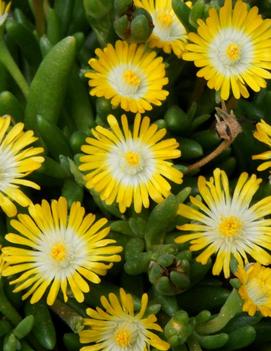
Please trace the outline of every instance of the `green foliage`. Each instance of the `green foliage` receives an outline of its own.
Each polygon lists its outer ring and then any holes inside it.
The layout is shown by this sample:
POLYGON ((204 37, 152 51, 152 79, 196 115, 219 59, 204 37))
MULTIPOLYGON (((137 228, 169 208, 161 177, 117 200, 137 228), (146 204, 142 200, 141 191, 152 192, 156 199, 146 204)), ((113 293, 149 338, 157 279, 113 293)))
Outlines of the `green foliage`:
MULTIPOLYGON (((60 295, 56 304, 49 308, 44 300, 32 305, 28 299, 22 300, 21 292, 15 293, 9 279, 0 275, 0 349, 4 351, 43 351, 47 350, 80 351, 79 333, 83 328, 86 308, 99 306, 102 294, 117 293, 122 286, 133 295, 136 311, 140 309, 140 299, 143 292, 147 292, 150 299, 146 315, 155 313, 163 330, 160 336, 169 342, 171 351, 234 350, 269 350, 271 342, 271 326, 270 317, 264 317, 258 313, 252 317, 242 311, 242 302, 237 292, 240 284, 236 279, 229 281, 220 276, 214 278, 211 273, 213 262, 209 259, 205 265, 200 264, 187 244, 177 244, 174 239, 181 234, 175 227, 189 222, 177 213, 180 203, 189 203, 189 194, 198 195, 197 180, 199 174, 209 176, 215 166, 227 171, 233 185, 241 171, 255 173, 259 161, 252 160, 251 156, 267 150, 253 136, 256 123, 263 119, 270 123, 271 85, 251 95, 250 99, 230 100, 228 105, 234 112, 242 128, 242 133, 217 157, 208 164, 190 171, 189 167, 216 149, 223 141, 215 126, 215 109, 221 102, 217 94, 206 86, 205 81, 197 77, 193 65, 157 49, 158 54, 164 59, 169 83, 166 87, 170 94, 164 104, 144 113, 161 129, 166 128, 168 138, 175 138, 180 145, 181 158, 175 161, 175 167, 184 173, 183 183, 172 186, 170 196, 157 204, 152 201, 150 206, 137 215, 132 208, 121 214, 117 203, 107 204, 96 191, 85 189, 85 175, 78 169, 83 145, 87 137, 92 137, 96 126, 108 127, 107 116, 112 113, 119 119, 123 112, 112 105, 108 98, 90 96, 88 83, 84 75, 89 69, 88 60, 95 55, 95 49, 100 49, 119 39, 145 46, 154 31, 153 17, 147 10, 137 8, 132 0, 84 0, 26 1, 14 0, 9 18, 0 30, 0 116, 11 115, 14 123, 22 122, 40 138, 35 144, 44 147, 45 161, 41 168, 29 177, 41 186, 41 191, 35 193, 28 190, 33 203, 39 203, 43 198, 54 199, 61 195, 67 198, 69 208, 75 200, 83 203, 87 213, 94 213, 97 218, 106 217, 111 228, 109 239, 113 239, 123 247, 122 261, 114 266, 105 279, 86 294, 85 301, 80 304, 69 297, 69 302, 65 303, 60 295), (35 6, 35 1, 40 4, 39 11, 35 6)), ((196 31, 199 19, 206 19, 210 8, 220 8, 223 2, 216 0, 194 0, 191 8, 183 0, 172 0, 173 11, 188 31, 196 31)), ((259 200, 271 194, 269 174, 265 171, 261 187, 253 200, 259 200)), ((0 213, 0 244, 6 246, 5 234, 11 231, 10 220, 0 213)), ((263 17, 271 17, 271 1, 247 1, 249 6, 257 5, 263 17)), ((129 124, 135 117, 128 112, 129 124)), ((19 207, 21 213, 27 211, 19 207)))

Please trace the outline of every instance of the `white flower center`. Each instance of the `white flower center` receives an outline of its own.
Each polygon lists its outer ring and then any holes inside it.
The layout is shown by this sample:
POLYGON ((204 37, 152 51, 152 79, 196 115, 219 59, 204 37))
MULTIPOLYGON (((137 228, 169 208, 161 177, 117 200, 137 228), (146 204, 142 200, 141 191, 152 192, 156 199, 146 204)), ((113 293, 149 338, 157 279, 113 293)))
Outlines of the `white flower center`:
POLYGON ((126 318, 124 317, 114 318, 113 320, 109 321, 106 330, 103 334, 100 341, 104 341, 106 345, 106 350, 111 351, 140 351, 145 350, 146 342, 146 331, 144 327, 141 322, 132 317, 127 316, 126 318))
POLYGON ((237 236, 242 232, 244 224, 242 222, 238 217, 234 216, 225 216, 227 217, 222 217, 220 222, 218 228, 220 235, 224 236, 225 237, 232 237, 237 236))
POLYGON ((108 76, 108 80, 111 86, 117 91, 119 95, 132 98, 141 98, 145 93, 147 89, 147 79, 143 71, 138 67, 134 65, 130 64, 120 64, 112 69, 108 76))
POLYGON ((145 144, 138 140, 129 139, 116 145, 114 145, 108 155, 108 159, 107 160, 111 175, 122 183, 126 185, 137 185, 141 183, 145 183, 152 177, 155 167, 155 162, 153 154, 149 147, 145 144))
POLYGON ((172 22, 173 22, 173 18, 172 14, 163 12, 159 12, 158 14, 157 12, 157 21, 159 22, 160 26, 164 27, 168 27, 171 26, 172 22))
POLYGON ((127 85, 129 85, 133 87, 138 88, 140 86, 141 80, 139 76, 136 73, 131 70, 125 70, 123 74, 123 79, 127 85))
POLYGON ((0 191, 5 191, 8 186, 12 183, 17 174, 17 163, 13 154, 8 148, 4 148, 0 145, 0 191))
POLYGON ((156 11, 152 13, 151 14, 154 26, 153 30, 153 34, 157 36, 160 40, 170 42, 175 40, 182 39, 185 34, 186 36, 186 31, 184 26, 183 25, 176 16, 173 11, 156 11))
POLYGON ((114 334, 114 338, 115 342, 120 348, 124 348, 131 347, 133 344, 135 340, 135 331, 130 328, 126 326, 120 326, 122 327, 118 327, 118 328, 114 334))
POLYGON ((250 279, 246 285, 247 292, 249 297, 253 302, 256 305, 263 305, 267 304, 269 299, 267 293, 267 287, 261 279, 256 277, 257 278, 250 279))
POLYGON ((241 55, 241 49, 239 45, 235 43, 230 43, 226 49, 226 55, 229 61, 233 62, 231 63, 233 64, 238 61, 240 61, 241 55))
POLYGON ((51 257, 55 260, 60 262, 65 260, 67 256, 67 251, 65 245, 62 243, 57 243, 52 247, 51 252, 51 257))
POLYGON ((38 245, 38 251, 33 252, 36 259, 35 266, 39 268, 41 274, 48 279, 53 279, 54 277, 61 280, 73 274, 80 265, 86 262, 87 252, 87 244, 83 239, 74 232, 72 228, 63 228, 59 229, 54 229, 53 231, 49 230, 43 234, 43 236, 39 238, 38 245))
POLYGON ((244 72, 248 68, 251 63, 253 59, 254 52, 253 51, 253 46, 251 40, 244 32, 237 30, 233 28, 227 28, 220 31, 213 40, 210 45, 208 52, 209 58, 212 63, 219 72, 225 76, 232 76, 240 74, 244 72))
POLYGON ((205 234, 211 242, 213 242, 216 247, 224 251, 233 253, 243 249, 244 245, 250 245, 250 243, 254 243, 261 232, 259 226, 255 220, 255 216, 252 211, 236 201, 231 201, 229 202, 224 201, 211 207, 204 221, 204 222, 207 227, 205 234))
POLYGON ((127 151, 124 156, 124 160, 125 166, 130 174, 135 174, 140 172, 143 168, 141 156, 138 152, 134 151, 127 151))

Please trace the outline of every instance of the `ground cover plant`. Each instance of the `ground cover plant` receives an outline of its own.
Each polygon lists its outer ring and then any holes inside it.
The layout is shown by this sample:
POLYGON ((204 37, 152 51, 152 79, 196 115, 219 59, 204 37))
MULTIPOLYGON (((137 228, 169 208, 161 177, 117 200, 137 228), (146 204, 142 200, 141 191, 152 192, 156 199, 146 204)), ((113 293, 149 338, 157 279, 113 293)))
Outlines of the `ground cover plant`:
POLYGON ((271 156, 271 4, 270 0, 18 0, 11 2, 0 0, 0 351, 132 351, 271 350, 271 191, 270 178, 271 156))

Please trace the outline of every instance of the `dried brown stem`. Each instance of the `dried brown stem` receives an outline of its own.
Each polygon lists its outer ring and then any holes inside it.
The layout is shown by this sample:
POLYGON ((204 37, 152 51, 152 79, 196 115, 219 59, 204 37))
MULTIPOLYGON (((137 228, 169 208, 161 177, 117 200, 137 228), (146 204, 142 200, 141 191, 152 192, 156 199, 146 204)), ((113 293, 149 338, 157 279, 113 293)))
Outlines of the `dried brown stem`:
POLYGON ((188 172, 202 167, 211 161, 224 151, 231 143, 231 141, 229 141, 223 140, 221 144, 214 150, 209 154, 200 160, 196 162, 188 167, 188 172))
POLYGON ((221 108, 216 108, 216 112, 215 116, 217 121, 216 125, 216 129, 221 139, 224 139, 218 147, 209 154, 193 164, 188 167, 188 172, 202 167, 211 161, 223 152, 227 148, 228 148, 235 138, 243 131, 232 110, 229 114, 225 103, 222 99, 221 108))

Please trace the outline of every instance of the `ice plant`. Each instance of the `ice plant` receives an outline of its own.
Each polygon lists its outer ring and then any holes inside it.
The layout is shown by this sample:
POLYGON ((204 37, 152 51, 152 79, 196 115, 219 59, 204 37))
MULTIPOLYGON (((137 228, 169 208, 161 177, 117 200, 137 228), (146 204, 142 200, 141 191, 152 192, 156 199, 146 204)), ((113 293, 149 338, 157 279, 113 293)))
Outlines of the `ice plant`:
POLYGON ((7 265, 4 259, 4 256, 2 252, 2 245, 0 245, 0 278, 1 278, 3 270, 7 267, 7 265))
POLYGON ((238 271, 234 274, 239 278, 241 285, 239 289, 239 293, 244 302, 243 307, 243 311, 247 312, 251 316, 255 315, 256 311, 260 311, 261 314, 265 317, 271 317, 271 269, 262 266, 258 263, 249 264, 247 268, 240 267, 238 271))
POLYGON ((143 8, 150 13, 154 26, 152 33, 147 43, 152 48, 161 48, 165 53, 170 54, 172 51, 177 57, 181 57, 184 50, 184 43, 186 42, 187 36, 186 29, 175 14, 171 4, 171 0, 135 0, 134 2, 136 7, 143 8))
MULTIPOLYGON (((5 66, 5 68, 16 82, 20 88, 26 98, 29 92, 29 89, 27 81, 18 66, 12 55, 10 54, 8 46, 6 45, 6 41, 4 37, 5 25, 11 5, 11 1, 7 4, 2 0, 0 0, 0 64, 5 66)), ((3 78, 1 75, 1 81, 3 78)), ((5 110, 6 113, 9 110, 5 110)))
POLYGON ((51 205, 44 199, 41 204, 29 206, 29 214, 19 214, 17 219, 11 220, 11 225, 19 234, 10 233, 5 236, 10 243, 15 245, 3 247, 6 262, 10 265, 3 272, 3 276, 10 276, 19 273, 20 276, 11 278, 11 284, 16 284, 14 292, 27 290, 21 298, 25 299, 32 295, 30 302, 35 303, 40 300, 48 288, 47 303, 52 306, 61 288, 65 302, 68 298, 67 293, 68 284, 75 299, 81 303, 84 299, 84 293, 89 292, 89 282, 97 284, 101 281, 99 275, 105 275, 107 270, 111 268, 113 262, 118 262, 121 258, 118 254, 123 248, 110 244, 115 244, 115 240, 106 238, 111 228, 106 225, 108 219, 102 218, 95 222, 95 215, 91 214, 85 215, 85 210, 78 201, 73 203, 70 210, 67 209, 67 200, 62 196, 57 200, 52 200, 51 205))
POLYGON ((225 0, 224 6, 219 11, 213 8, 209 9, 209 16, 205 21, 199 19, 197 33, 189 33, 188 38, 190 42, 186 47, 186 51, 183 56, 184 60, 194 61, 195 65, 201 68, 197 73, 197 77, 202 77, 206 79, 209 88, 219 91, 222 99, 227 100, 232 90, 234 97, 238 99, 242 96, 246 98, 250 95, 246 86, 257 92, 262 88, 266 87, 265 79, 270 79, 271 57, 270 53, 271 47, 271 23, 270 19, 263 19, 258 13, 258 8, 255 6, 249 10, 247 3, 239 0, 232 7, 232 0, 225 0))
POLYGON ((115 107, 120 105, 125 111, 138 112, 142 113, 152 109, 152 105, 156 105, 160 106, 162 101, 166 99, 168 92, 162 89, 168 82, 162 57, 158 57, 154 51, 150 51, 146 49, 145 45, 130 44, 120 40, 115 43, 115 47, 109 44, 103 49, 96 49, 95 53, 99 57, 88 60, 92 70, 84 75, 89 78, 90 95, 110 99, 113 106, 115 107))
POLYGON ((173 167, 173 163, 168 160, 180 157, 181 153, 178 147, 179 145, 174 138, 162 140, 166 133, 165 129, 158 130, 157 124, 150 124, 150 118, 137 114, 134 120, 133 130, 131 132, 126 115, 121 115, 121 127, 114 115, 109 115, 107 120, 111 129, 107 129, 101 126, 97 126, 92 132, 93 137, 86 138, 86 145, 82 145, 82 151, 86 154, 80 158, 81 164, 79 169, 86 172, 85 179, 87 188, 92 189, 100 193, 101 198, 108 204, 112 204, 115 200, 119 205, 120 212, 123 212, 134 203, 134 208, 137 213, 141 212, 143 206, 147 209, 150 204, 149 197, 153 199, 155 202, 159 202, 169 195, 171 187, 166 178, 178 184, 182 183, 182 173, 173 167))
POLYGON ((133 297, 120 288, 120 298, 111 292, 108 297, 102 296, 101 299, 102 308, 98 307, 96 309, 88 308, 87 313, 90 318, 85 318, 85 329, 79 333, 81 343, 87 343, 91 345, 81 347, 80 351, 96 351, 100 350, 129 351, 138 351, 149 350, 150 346, 160 350, 168 350, 170 345, 150 330, 161 332, 162 328, 156 323, 157 319, 154 314, 146 315, 146 310, 148 302, 148 296, 146 293, 142 295, 141 302, 141 309, 135 314, 134 307, 133 297))
POLYGON ((193 232, 188 234, 183 234, 176 239, 177 243, 191 242, 190 251, 201 251, 196 260, 202 264, 206 264, 209 258, 216 253, 216 258, 212 271, 214 275, 218 275, 223 270, 225 277, 229 277, 230 273, 230 264, 231 256, 235 257, 240 266, 248 262, 247 254, 263 265, 267 265, 271 263, 271 256, 268 252, 271 247, 271 219, 264 219, 265 216, 270 215, 271 211, 270 203, 271 196, 266 197, 250 206, 251 200, 258 189, 261 182, 254 174, 250 176, 245 172, 240 175, 232 195, 230 191, 228 178, 225 172, 219 169, 215 169, 212 176, 208 182, 202 175, 198 179, 198 189, 202 199, 195 197, 190 198, 193 207, 180 203, 178 213, 182 216, 189 219, 193 222, 179 226, 179 230, 193 232))
POLYGON ((35 147, 31 146, 37 139, 34 135, 33 131, 23 131, 24 125, 23 123, 18 123, 13 126, 11 124, 11 116, 2 116, 0 119, 0 206, 5 213, 10 217, 15 216, 17 212, 15 202, 21 206, 26 207, 30 205, 31 201, 20 189, 21 185, 40 190, 40 187, 35 183, 25 178, 31 173, 39 168, 44 160, 40 153, 44 152, 42 147, 35 147))
POLYGON ((0 0, 0 25, 1 27, 4 23, 8 15, 9 10, 10 10, 11 3, 10 1, 7 5, 3 0, 0 0))
MULTIPOLYGON (((256 127, 256 131, 254 133, 254 137, 261 142, 271 147, 271 126, 263 120, 260 121, 262 122, 257 123, 256 127)), ((257 170, 259 171, 263 171, 271 167, 271 150, 268 150, 268 151, 255 155, 252 156, 252 159, 257 160, 264 160, 265 162, 258 166, 257 170)))

